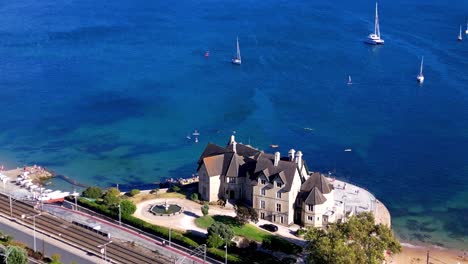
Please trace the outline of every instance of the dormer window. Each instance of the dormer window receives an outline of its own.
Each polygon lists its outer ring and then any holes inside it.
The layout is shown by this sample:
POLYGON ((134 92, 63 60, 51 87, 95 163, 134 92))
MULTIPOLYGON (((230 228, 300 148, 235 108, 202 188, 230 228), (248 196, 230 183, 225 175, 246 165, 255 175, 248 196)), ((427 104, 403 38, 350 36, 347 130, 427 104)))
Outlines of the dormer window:
POLYGON ((281 188, 283 184, 279 182, 276 182, 276 186, 279 188, 281 188))
POLYGON ((313 211, 313 205, 310 205, 309 203, 308 207, 308 211, 313 211))
POLYGON ((265 179, 261 179, 261 184, 264 185, 266 184, 266 180, 265 179))

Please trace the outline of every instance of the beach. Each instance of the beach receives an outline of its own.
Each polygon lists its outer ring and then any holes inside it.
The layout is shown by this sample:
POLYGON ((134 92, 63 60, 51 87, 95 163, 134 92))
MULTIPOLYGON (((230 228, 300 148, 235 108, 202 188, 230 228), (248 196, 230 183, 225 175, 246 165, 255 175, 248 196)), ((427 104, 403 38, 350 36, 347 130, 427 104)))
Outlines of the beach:
POLYGON ((402 243, 402 253, 387 258, 387 263, 400 264, 409 264, 426 263, 427 259, 427 253, 429 250, 429 263, 455 264, 460 263, 468 263, 468 254, 463 259, 463 251, 457 250, 447 249, 432 247, 412 246, 414 245, 402 243))

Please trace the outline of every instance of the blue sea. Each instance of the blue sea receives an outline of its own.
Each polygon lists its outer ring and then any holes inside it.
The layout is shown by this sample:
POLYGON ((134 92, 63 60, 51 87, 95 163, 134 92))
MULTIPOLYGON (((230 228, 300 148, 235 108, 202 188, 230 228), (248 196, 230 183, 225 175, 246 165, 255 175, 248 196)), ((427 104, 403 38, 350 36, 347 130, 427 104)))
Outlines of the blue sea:
MULTIPOLYGON (((381 33, 386 45, 377 47, 364 44, 363 40, 373 29, 375 2, 368 0, 344 1, 268 0, 264 1, 236 0, 213 1, 71 0, 5 0, 0 3, 0 162, 10 168, 27 164, 39 164, 84 184, 104 186, 141 186, 170 178, 187 177, 196 172, 196 160, 208 142, 225 144, 234 130, 237 140, 271 152, 269 144, 277 144, 284 155, 291 148, 302 151, 311 170, 333 173, 337 177, 367 188, 386 204, 392 214, 393 226, 398 236, 406 242, 467 249, 468 238, 468 34, 462 42, 456 41, 460 23, 465 31, 468 15, 468 1, 456 0, 379 1, 381 33), (237 35, 240 41, 243 63, 240 67, 231 64, 237 35), (425 63, 425 84, 419 85, 415 81, 422 55, 425 63), (198 144, 185 138, 196 129, 201 133, 198 144), (347 85, 348 74, 352 76, 354 85, 347 85), (206 50, 211 56, 203 57, 206 50)), ((73 188, 56 179, 52 185, 62 188, 73 188)))

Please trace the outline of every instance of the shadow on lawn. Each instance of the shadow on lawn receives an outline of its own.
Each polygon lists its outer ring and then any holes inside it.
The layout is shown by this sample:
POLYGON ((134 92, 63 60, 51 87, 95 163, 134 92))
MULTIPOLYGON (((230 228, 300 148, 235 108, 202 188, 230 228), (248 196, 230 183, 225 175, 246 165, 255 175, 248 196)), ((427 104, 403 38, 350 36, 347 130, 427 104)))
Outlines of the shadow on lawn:
POLYGON ((211 217, 217 222, 220 222, 233 227, 240 227, 244 225, 241 223, 235 218, 231 216, 219 215, 215 215, 211 217))

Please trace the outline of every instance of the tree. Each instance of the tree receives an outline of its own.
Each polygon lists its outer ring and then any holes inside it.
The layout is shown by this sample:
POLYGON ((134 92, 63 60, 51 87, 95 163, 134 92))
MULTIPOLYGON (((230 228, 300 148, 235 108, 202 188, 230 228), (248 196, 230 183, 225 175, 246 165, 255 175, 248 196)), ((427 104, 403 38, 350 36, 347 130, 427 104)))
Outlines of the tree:
POLYGON ((94 199, 100 198, 102 196, 103 192, 101 188, 94 186, 90 186, 92 187, 89 187, 82 192, 82 196, 85 197, 89 198, 94 199))
POLYGON ((133 189, 127 194, 131 197, 135 196, 140 193, 140 190, 138 189, 133 189))
POLYGON ((394 236, 391 230, 386 226, 380 224, 376 226, 372 213, 362 213, 356 216, 352 216, 347 222, 343 223, 330 224, 327 231, 314 228, 310 228, 306 233, 305 237, 308 242, 308 249, 310 253, 308 257, 308 263, 334 263, 338 264, 365 263, 373 264, 382 263, 384 259, 384 252, 388 250, 393 253, 397 253, 401 251, 401 246, 394 236))
POLYGON ((209 207, 208 203, 205 202, 202 206, 201 209, 201 211, 203 215, 204 216, 208 215, 209 211, 209 207))
POLYGON ((208 246, 212 248, 218 248, 225 244, 225 242, 221 236, 217 234, 211 234, 213 235, 209 235, 207 241, 208 246))
POLYGON ((12 264, 26 264, 28 261, 28 257, 27 252, 23 248, 16 246, 8 246, 6 250, 8 255, 8 259, 7 263, 12 264))
POLYGON ((246 224, 249 220, 255 223, 259 222, 258 221, 258 214, 255 209, 251 208, 248 208, 242 205, 239 205, 235 207, 236 215, 236 219, 242 224, 246 224))
POLYGON ((229 226, 225 224, 218 222, 214 222, 208 229, 208 236, 215 235, 219 235, 225 243, 229 241, 234 237, 234 233, 233 229, 229 226))
POLYGON ((129 216, 133 214, 136 210, 137 209, 135 204, 132 201, 128 200, 122 200, 120 203, 121 209, 121 213, 122 217, 129 216))
POLYGON ((103 198, 105 204, 108 205, 115 205, 119 203, 120 199, 120 191, 116 188, 110 188, 106 193, 103 198))

